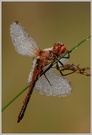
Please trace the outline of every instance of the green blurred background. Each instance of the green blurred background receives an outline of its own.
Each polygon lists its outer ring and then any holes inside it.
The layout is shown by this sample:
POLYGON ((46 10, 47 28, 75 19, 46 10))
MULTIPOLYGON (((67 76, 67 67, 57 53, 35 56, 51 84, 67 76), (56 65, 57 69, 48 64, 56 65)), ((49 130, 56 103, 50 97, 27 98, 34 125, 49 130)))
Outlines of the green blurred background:
MULTIPOLYGON (((26 56, 18 55, 14 48, 11 41, 9 28, 11 23, 16 20, 20 21, 30 36, 35 39, 41 49, 51 47, 55 42, 59 41, 64 43, 68 49, 72 48, 75 44, 80 42, 82 40, 87 36, 90 35, 90 2, 3 2, 2 5, 2 61, 3 67, 2 65, 3 76, 2 81, 3 85, 2 96, 2 104, 3 106, 15 96, 19 92, 26 86, 27 80, 31 67, 32 58, 26 56)), ((65 77, 70 80, 73 88, 71 96, 65 97, 50 97, 43 95, 38 94, 34 91, 30 101, 27 108, 25 115, 22 121, 17 125, 17 117, 24 99, 27 91, 26 91, 6 109, 2 112, 2 132, 5 133, 90 133, 90 78, 82 75, 76 74, 65 77)), ((78 64, 82 67, 90 66, 90 42, 89 40, 84 43, 77 49, 72 52, 68 63, 78 64)))

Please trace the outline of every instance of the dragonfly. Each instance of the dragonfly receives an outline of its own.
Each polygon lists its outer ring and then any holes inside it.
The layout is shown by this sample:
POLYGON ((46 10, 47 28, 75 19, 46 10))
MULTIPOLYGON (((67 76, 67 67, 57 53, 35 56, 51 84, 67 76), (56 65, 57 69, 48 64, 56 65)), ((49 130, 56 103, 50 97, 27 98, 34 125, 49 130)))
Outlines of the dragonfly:
MULTIPOLYGON (((18 53, 23 55, 27 55, 33 58, 32 65, 32 67, 28 78, 28 82, 29 88, 26 96, 24 100, 20 111, 18 116, 17 123, 19 123, 22 119, 24 116, 29 101, 34 89, 38 92, 38 93, 47 95, 48 96, 62 96, 62 97, 70 95, 72 90, 72 87, 69 80, 66 79, 61 76, 57 75, 54 71, 54 67, 57 71, 58 69, 63 76, 62 71, 70 69, 69 68, 73 71, 70 74, 74 72, 75 72, 74 64, 72 66, 72 70, 70 67, 71 67, 71 66, 66 66, 67 68, 64 67, 65 62, 66 63, 70 56, 70 54, 68 53, 62 58, 58 60, 59 57, 63 55, 64 53, 68 51, 63 43, 58 42, 54 44, 51 48, 47 48, 42 50, 41 51, 35 40, 31 37, 29 35, 19 21, 14 21, 10 26, 10 35, 12 40, 13 46, 14 44, 15 49, 18 53), (51 68, 48 68, 56 59, 59 61, 51 68), (64 68, 59 68, 62 67, 64 68), (48 69, 47 71, 45 70, 48 69), (47 72, 44 72, 45 71, 47 72)), ((78 67, 77 69, 76 71, 78 71, 78 67)))

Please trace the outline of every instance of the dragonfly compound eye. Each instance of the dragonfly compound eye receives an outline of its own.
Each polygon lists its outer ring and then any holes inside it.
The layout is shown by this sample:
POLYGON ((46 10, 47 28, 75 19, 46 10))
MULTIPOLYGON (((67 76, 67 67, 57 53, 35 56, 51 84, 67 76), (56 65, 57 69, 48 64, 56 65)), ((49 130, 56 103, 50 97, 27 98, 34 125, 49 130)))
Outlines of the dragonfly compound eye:
POLYGON ((59 43, 55 43, 53 47, 53 51, 56 55, 60 55, 66 51, 66 48, 63 43, 57 42, 59 43))

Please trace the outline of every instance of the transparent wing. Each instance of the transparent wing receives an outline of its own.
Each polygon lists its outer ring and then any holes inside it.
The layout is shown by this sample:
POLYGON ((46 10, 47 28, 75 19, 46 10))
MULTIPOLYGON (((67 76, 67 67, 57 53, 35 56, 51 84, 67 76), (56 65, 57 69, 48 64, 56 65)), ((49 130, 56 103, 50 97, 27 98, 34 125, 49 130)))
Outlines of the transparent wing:
POLYGON ((29 85, 32 79, 34 68, 36 64, 37 59, 35 57, 32 62, 32 67, 28 78, 27 85, 29 85))
MULTIPOLYGON (((68 60, 67 56, 68 58, 69 54, 68 54, 67 53, 64 57, 66 58, 62 58, 59 60, 62 64, 65 64, 68 60)), ((59 67, 62 66, 58 61, 58 65, 59 67)))
POLYGON ((36 54, 39 50, 39 48, 35 41, 30 37, 29 36, 24 29, 17 20, 16 22, 13 22, 10 26, 10 36, 11 34, 13 44, 16 50, 19 54, 33 56, 38 55, 36 54))
POLYGON ((46 74, 46 75, 50 82, 50 84, 49 84, 44 75, 40 77, 36 84, 35 88, 37 92, 41 93, 39 94, 44 94, 48 96, 66 96, 71 94, 71 90, 72 90, 71 86, 68 80, 63 78, 59 76, 55 73, 51 70, 53 69, 51 69, 47 71, 46 74))

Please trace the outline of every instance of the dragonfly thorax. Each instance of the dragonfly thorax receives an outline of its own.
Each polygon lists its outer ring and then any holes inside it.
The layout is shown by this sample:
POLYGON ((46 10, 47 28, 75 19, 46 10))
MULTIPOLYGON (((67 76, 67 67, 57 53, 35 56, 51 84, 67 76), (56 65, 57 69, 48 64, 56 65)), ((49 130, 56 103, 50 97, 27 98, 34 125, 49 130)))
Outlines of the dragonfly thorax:
POLYGON ((38 60, 39 58, 40 64, 41 66, 42 64, 42 67, 46 66, 51 63, 53 62, 54 58, 53 52, 53 48, 52 47, 50 48, 44 49, 41 51, 40 52, 37 58, 38 60))

